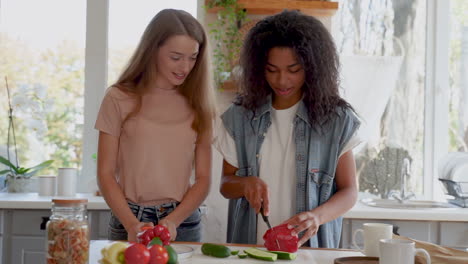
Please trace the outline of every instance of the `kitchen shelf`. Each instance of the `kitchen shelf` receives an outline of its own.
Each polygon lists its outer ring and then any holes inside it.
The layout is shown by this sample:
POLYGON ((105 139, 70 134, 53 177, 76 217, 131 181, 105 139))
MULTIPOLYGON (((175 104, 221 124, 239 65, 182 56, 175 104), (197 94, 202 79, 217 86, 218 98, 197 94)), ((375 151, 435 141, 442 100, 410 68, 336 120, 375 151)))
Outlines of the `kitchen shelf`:
MULTIPOLYGON (((331 2, 312 0, 237 0, 238 4, 247 10, 247 14, 272 14, 280 12, 285 9, 293 9, 301 11, 303 13, 314 16, 332 16, 337 11, 338 7, 338 2, 331 2)), ((216 13, 220 8, 212 8, 207 11, 210 13, 216 13)), ((206 5, 210 0, 205 0, 206 5)))

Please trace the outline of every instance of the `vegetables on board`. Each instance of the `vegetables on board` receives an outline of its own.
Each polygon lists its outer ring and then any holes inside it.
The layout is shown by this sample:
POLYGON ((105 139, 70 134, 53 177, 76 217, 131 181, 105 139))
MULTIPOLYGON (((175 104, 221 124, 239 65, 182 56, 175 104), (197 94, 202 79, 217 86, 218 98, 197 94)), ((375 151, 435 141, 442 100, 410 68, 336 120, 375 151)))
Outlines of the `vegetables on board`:
POLYGON ((297 255, 296 253, 292 253, 283 251, 266 251, 268 252, 276 254, 278 257, 278 259, 285 260, 292 260, 296 259, 297 255))
POLYGON ((153 227, 146 227, 142 228, 143 231, 137 234, 137 239, 138 243, 140 243, 146 246, 150 243, 153 238, 158 237, 160 238, 164 246, 165 245, 169 245, 170 243, 170 238, 171 236, 169 231, 165 226, 161 225, 156 225, 153 227))
POLYGON ((276 261, 278 257, 277 254, 272 253, 262 250, 255 248, 249 248, 244 250, 244 252, 249 256, 253 258, 254 258, 267 261, 276 261))
POLYGON ((150 252, 145 245, 138 243, 133 243, 135 244, 131 244, 125 251, 124 254, 126 263, 137 264, 148 264, 150 259, 150 252))
POLYGON ((167 264, 168 260, 169 260, 169 256, 167 251, 162 245, 154 244, 149 249, 150 256, 149 263, 147 264, 167 264))
POLYGON ((297 234, 292 236, 292 230, 287 228, 287 224, 281 224, 283 225, 276 226, 272 228, 267 230, 263 237, 265 241, 264 246, 270 251, 281 251, 293 253, 298 250, 298 238, 297 234))
POLYGON ((128 244, 124 242, 115 242, 103 248, 102 247, 101 252, 102 256, 101 263, 106 264, 121 264, 125 263, 124 258, 124 253, 128 246, 128 244))
POLYGON ((165 245, 164 248, 166 249, 169 256, 169 258, 167 264, 176 264, 178 259, 178 257, 177 253, 173 247, 169 245, 165 245))
POLYGON ((231 254, 231 250, 227 247, 223 245, 214 244, 210 243, 204 243, 201 248, 202 253, 205 255, 221 258, 225 258, 230 256, 231 254))

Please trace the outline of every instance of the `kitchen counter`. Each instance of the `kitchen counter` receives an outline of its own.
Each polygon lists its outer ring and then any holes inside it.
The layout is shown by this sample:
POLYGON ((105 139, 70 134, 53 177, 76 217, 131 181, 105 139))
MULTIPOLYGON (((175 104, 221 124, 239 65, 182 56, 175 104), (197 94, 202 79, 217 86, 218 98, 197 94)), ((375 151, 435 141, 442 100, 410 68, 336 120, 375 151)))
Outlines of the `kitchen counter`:
MULTIPOLYGON (((351 219, 363 219, 414 220, 437 221, 445 221, 468 222, 468 208, 449 208, 427 209, 394 209, 373 207, 367 206, 358 201, 354 207, 344 215, 344 218, 351 219)), ((0 193, 0 209, 50 209, 52 196, 40 196, 36 193, 0 193)), ((107 210, 109 209, 102 196, 96 196, 90 193, 78 193, 75 197, 88 198, 88 210, 107 210)))
MULTIPOLYGON (((306 264, 333 264, 335 258, 354 256, 363 256, 361 252, 348 250, 328 249, 299 249, 297 253, 297 258, 293 261, 284 261, 278 260, 277 262, 283 263, 306 264)), ((192 256, 180 260, 179 263, 182 264, 221 264, 219 263, 227 264, 231 263, 240 264, 269 263, 268 262, 254 259, 249 257, 244 259, 241 259, 236 256, 231 256, 227 258, 217 258, 203 255, 200 248, 202 244, 198 243, 182 243, 185 245, 192 247, 194 250, 192 256)), ((112 242, 105 240, 93 240, 90 245, 90 255, 89 264, 98 264, 101 257, 100 250, 112 242)), ((226 244, 232 250, 243 250, 253 245, 240 245, 238 244, 234 245, 226 244)), ((180 244, 176 242, 175 244, 180 244)))
POLYGON ((358 201, 353 208, 344 215, 344 218, 349 219, 376 219, 399 220, 416 220, 431 221, 468 222, 468 208, 448 208, 426 209, 396 209, 373 207, 365 205, 358 201))
MULTIPOLYGON (((51 202, 53 198, 69 198, 71 197, 47 196, 39 196, 38 193, 12 193, 0 192, 0 209, 51 209, 51 202)), ((88 210, 105 210, 109 209, 102 196, 96 196, 91 193, 77 193, 77 196, 71 198, 88 198, 88 210)))

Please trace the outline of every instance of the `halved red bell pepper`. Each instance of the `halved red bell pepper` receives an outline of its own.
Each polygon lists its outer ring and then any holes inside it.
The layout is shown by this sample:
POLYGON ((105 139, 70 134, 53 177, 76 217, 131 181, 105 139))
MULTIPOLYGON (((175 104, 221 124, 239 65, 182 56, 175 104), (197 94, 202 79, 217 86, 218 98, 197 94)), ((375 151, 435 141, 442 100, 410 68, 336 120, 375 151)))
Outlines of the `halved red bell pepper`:
POLYGON ((137 242, 147 246, 151 240, 155 237, 159 237, 164 245, 169 245, 170 243, 170 238, 171 236, 169 230, 164 226, 160 225, 156 225, 156 226, 148 228, 149 227, 143 227, 141 232, 137 234, 137 242))
POLYGON ((292 230, 287 228, 287 224, 283 224, 278 226, 277 226, 267 230, 263 237, 265 241, 264 246, 270 251, 283 251, 293 253, 298 250, 298 238, 297 234, 293 235, 291 234, 292 230))

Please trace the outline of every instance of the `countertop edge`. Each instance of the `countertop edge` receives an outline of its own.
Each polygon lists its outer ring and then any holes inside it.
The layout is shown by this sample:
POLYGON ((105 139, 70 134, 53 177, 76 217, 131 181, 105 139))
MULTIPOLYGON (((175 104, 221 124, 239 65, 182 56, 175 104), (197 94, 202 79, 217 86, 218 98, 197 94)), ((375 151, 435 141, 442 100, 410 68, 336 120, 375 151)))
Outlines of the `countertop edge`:
MULTIPOLYGON (((468 222, 468 208, 458 208, 436 209, 425 210, 407 209, 393 209, 370 207, 357 202, 350 210, 342 216, 346 219, 374 219, 397 220, 432 221, 464 222, 468 222)), ((0 209, 35 210, 51 209, 51 200, 56 197, 48 196, 39 196, 38 193, 0 193, 0 209)), ((87 209, 90 211, 95 210, 110 210, 102 196, 96 196, 91 193, 78 193, 75 197, 88 199, 88 205, 87 209)))

